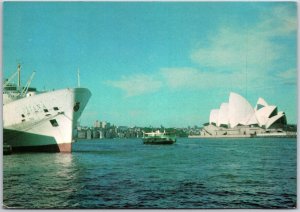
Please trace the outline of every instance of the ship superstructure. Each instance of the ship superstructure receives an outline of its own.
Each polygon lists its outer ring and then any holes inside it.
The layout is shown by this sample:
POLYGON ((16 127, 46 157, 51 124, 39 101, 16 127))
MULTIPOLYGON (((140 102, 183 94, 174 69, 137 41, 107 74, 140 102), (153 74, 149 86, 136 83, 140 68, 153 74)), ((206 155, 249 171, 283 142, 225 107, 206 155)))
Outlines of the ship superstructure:
POLYGON ((15 74, 8 80, 4 82, 3 95, 3 137, 4 143, 11 145, 13 151, 36 151, 59 152, 71 152, 73 139, 75 135, 76 124, 84 109, 92 93, 87 88, 69 88, 51 91, 44 91, 40 92, 35 89, 30 87, 30 83, 34 75, 32 74, 25 87, 21 87, 20 82, 20 66, 18 66, 18 85, 10 82, 12 78, 17 75, 15 74))
POLYGON ((144 144, 172 144, 176 142, 176 137, 175 135, 171 135, 165 132, 161 132, 158 130, 154 132, 145 133, 144 131, 143 136, 143 138, 142 139, 144 144))

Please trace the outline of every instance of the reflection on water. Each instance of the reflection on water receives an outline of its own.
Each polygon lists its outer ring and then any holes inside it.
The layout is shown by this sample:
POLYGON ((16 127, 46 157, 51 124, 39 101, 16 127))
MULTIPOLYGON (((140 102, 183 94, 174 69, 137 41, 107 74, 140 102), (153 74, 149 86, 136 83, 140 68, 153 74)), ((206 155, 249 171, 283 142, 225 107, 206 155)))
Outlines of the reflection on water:
POLYGON ((179 139, 176 144, 168 146, 159 146, 143 145, 141 140, 128 140, 105 140, 81 141, 74 144, 72 154, 49 154, 45 153, 31 154, 16 154, 4 156, 3 169, 3 202, 7 207, 28 208, 292 208, 296 206, 296 139, 230 139, 226 140, 216 139, 203 140, 199 139, 179 139))
POLYGON ((21 208, 27 205, 32 208, 38 207, 40 208, 49 207, 49 203, 58 207, 64 207, 69 205, 65 200, 73 192, 77 190, 77 186, 72 183, 76 178, 77 173, 76 168, 76 164, 72 162, 73 158, 73 154, 61 154, 57 153, 51 154, 45 153, 37 154, 14 154, 4 158, 4 165, 3 169, 4 177, 3 179, 4 189, 3 201, 5 206, 21 208))

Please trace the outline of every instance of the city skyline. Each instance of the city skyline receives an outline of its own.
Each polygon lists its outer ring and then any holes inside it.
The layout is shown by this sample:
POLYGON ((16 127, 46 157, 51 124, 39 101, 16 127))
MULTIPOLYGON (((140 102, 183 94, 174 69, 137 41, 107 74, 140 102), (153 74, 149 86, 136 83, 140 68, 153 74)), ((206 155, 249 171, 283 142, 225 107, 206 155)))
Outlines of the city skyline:
POLYGON ((243 96, 254 106, 258 98, 262 97, 270 104, 277 105, 279 110, 285 111, 288 123, 297 123, 297 4, 293 2, 162 2, 5 2, 3 13, 3 76, 7 78, 15 72, 18 62, 22 64, 22 81, 24 85, 33 70, 37 72, 31 84, 40 90, 73 87, 77 85, 77 70, 80 70, 81 86, 91 89, 92 96, 80 120, 83 125, 87 125, 97 120, 103 120, 121 126, 151 126, 179 127, 201 125, 209 121, 210 110, 217 107, 222 102, 226 102, 230 92, 236 92, 243 96))

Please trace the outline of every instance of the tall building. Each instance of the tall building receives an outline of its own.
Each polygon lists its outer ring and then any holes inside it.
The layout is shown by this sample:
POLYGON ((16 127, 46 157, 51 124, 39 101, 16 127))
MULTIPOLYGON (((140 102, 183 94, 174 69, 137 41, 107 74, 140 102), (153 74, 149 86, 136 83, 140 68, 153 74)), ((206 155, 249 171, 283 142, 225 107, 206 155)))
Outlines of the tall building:
POLYGON ((97 119, 94 124, 95 129, 96 128, 100 128, 100 123, 97 119))

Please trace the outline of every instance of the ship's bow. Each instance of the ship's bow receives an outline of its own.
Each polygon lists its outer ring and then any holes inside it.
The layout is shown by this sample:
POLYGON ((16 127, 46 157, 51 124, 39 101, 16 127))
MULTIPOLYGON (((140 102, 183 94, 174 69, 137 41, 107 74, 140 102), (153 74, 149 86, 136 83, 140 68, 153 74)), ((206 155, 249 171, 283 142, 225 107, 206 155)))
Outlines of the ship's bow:
POLYGON ((75 88, 71 89, 66 89, 65 92, 65 98, 63 99, 65 102, 64 110, 60 118, 61 125, 60 132, 62 132, 61 136, 56 138, 57 145, 59 150, 59 152, 71 152, 72 150, 72 144, 74 140, 76 134, 75 134, 77 126, 77 122, 84 110, 91 96, 91 92, 86 88, 75 88))
MULTIPOLYGON (((77 123, 83 112, 91 96, 91 92, 86 88, 73 88, 71 92, 73 93, 73 97, 72 104, 70 107, 71 111, 70 109, 72 120, 72 131, 71 136, 72 136, 71 140, 71 144, 75 138, 76 134, 77 123)), ((66 152, 63 146, 62 147, 62 152, 66 152)))
POLYGON ((65 89, 41 93, 36 95, 24 98, 7 104, 3 106, 4 124, 4 140, 7 144, 11 145, 14 151, 21 151, 66 152, 71 152, 74 135, 78 120, 82 114, 91 96, 91 92, 85 88, 73 88, 71 89, 65 89))

